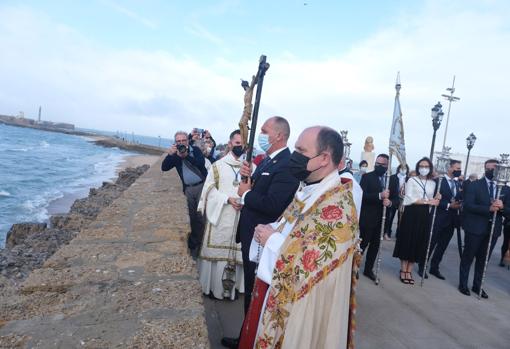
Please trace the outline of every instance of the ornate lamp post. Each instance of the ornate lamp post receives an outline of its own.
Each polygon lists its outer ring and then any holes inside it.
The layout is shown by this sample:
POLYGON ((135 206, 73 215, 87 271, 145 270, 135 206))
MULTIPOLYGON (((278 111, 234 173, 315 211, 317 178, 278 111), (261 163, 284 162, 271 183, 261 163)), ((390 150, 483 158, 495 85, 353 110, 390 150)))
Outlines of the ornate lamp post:
POLYGON ((470 156, 470 152, 474 145, 477 138, 476 137, 472 132, 466 139, 466 143, 468 151, 466 161, 464 173, 464 177, 467 179, 468 174, 467 173, 468 165, 470 156))
MULTIPOLYGON (((444 177, 448 171, 450 164, 450 152, 449 154, 450 148, 448 147, 443 147, 443 151, 437 159, 435 168, 439 176, 438 187, 438 191, 439 193, 444 177)), ((434 226, 436 215, 437 210, 437 206, 434 206, 432 219, 427 248, 425 259, 423 272, 421 278, 421 286, 423 286, 424 280, 428 267, 429 255, 434 226)))
POLYGON ((442 106, 440 102, 438 102, 431 110, 432 123, 434 132, 433 133, 430 155, 430 160, 433 161, 434 150, 436 137, 436 133, 440 126, 444 114, 442 110, 442 106))
MULTIPOLYGON (((501 154, 501 159, 499 163, 496 167, 494 175, 494 180, 497 185, 496 197, 499 201, 501 193, 503 187, 510 181, 510 173, 509 154, 501 154)), ((492 222, 486 254, 484 268, 480 288, 478 295, 478 299, 480 299, 482 292, 483 285, 485 280, 487 266, 489 257, 490 249, 493 237, 498 212, 494 212, 492 218, 492 222)))

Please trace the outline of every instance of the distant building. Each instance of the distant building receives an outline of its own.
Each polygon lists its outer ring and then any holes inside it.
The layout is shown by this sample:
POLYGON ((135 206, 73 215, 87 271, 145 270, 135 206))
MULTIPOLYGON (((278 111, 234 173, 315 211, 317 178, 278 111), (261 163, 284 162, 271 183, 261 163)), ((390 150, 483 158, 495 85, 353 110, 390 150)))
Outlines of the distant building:
MULTIPOLYGON (((488 157, 486 156, 479 156, 470 154, 469 162, 467 172, 467 177, 471 174, 477 174, 479 178, 484 174, 484 161, 491 159, 499 159, 499 156, 488 157)), ((463 173, 466 162, 467 154, 457 153, 452 153, 449 158, 453 159, 458 160, 462 162, 461 167, 463 173)), ((435 160, 441 153, 439 152, 435 152, 435 160)))
POLYGON ((20 111, 20 114, 16 117, 14 116, 0 115, 0 123, 5 123, 11 125, 29 127, 44 129, 53 130, 74 131, 76 127, 72 124, 68 123, 45 121, 38 121, 24 117, 24 113, 20 111))

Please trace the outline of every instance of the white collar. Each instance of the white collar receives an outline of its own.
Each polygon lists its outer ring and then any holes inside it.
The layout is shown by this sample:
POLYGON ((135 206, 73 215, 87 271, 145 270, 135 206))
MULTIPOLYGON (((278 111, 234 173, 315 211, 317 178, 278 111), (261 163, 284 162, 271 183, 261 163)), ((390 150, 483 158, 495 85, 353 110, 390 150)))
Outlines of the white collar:
POLYGON ((230 150, 223 158, 222 158, 224 162, 230 165, 236 166, 240 166, 242 165, 241 158, 240 159, 236 159, 230 150))
POLYGON ((280 153, 284 150, 288 148, 286 146, 282 148, 275 151, 270 154, 266 155, 271 159, 273 159, 280 153))
POLYGON ((302 184, 302 185, 296 194, 297 199, 301 201, 308 201, 305 205, 304 210, 308 208, 325 192, 336 185, 340 182, 340 176, 337 170, 334 171, 322 179, 321 182, 309 185, 302 184))

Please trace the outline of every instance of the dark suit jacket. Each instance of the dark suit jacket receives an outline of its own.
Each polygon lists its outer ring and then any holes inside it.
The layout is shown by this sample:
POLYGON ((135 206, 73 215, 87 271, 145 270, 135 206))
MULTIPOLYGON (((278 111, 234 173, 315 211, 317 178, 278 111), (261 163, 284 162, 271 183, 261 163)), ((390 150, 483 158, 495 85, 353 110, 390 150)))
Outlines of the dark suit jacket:
POLYGON ((440 229, 451 225, 452 224, 456 227, 460 226, 460 210, 448 208, 448 204, 451 204, 453 197, 457 201, 461 201, 463 197, 461 187, 457 181, 455 181, 456 190, 455 197, 454 197, 448 181, 445 177, 442 181, 440 190, 441 198, 439 205, 437 208, 436 215, 435 227, 440 229))
MULTIPOLYGON (((382 221, 383 201, 379 199, 379 194, 385 189, 381 186, 380 177, 373 171, 362 176, 360 184, 363 191, 362 204, 359 223, 361 229, 373 229, 380 228, 382 221)), ((398 187, 399 185, 397 176, 390 176, 390 181, 389 185, 390 195, 389 199, 392 201, 392 207, 398 207, 399 203, 398 187)), ((387 219, 391 210, 387 209, 387 219)))
MULTIPOLYGON (((205 167, 205 160, 203 155, 201 151, 198 147, 191 146, 192 150, 192 156, 190 153, 185 159, 188 161, 199 170, 203 177, 203 181, 207 176, 207 170, 205 167)), ((183 192, 185 187, 182 175, 182 159, 176 154, 172 155, 167 155, 162 163, 161 167, 162 171, 168 171, 175 167, 178 173, 180 178, 183 185, 183 192)))
POLYGON ((252 177, 253 186, 250 192, 245 195, 244 204, 241 213, 237 232, 236 241, 242 243, 242 249, 248 252, 253 237, 255 226, 259 224, 268 224, 276 221, 290 203, 299 185, 299 181, 295 177, 290 174, 287 167, 290 156, 290 151, 287 148, 278 154, 265 165, 261 164, 257 169, 252 177))
MULTIPOLYGON (((489 209, 491 201, 487 184, 485 177, 482 178, 469 184, 469 185, 464 192, 464 201, 462 221, 463 229, 467 232, 477 235, 483 235, 488 234, 490 228, 489 224, 493 218, 493 214, 489 209)), ((502 191, 502 196, 501 198, 505 205, 504 211, 497 214, 495 229, 494 234, 494 238, 498 237, 501 231, 502 217, 504 213, 508 217, 510 210, 509 203, 510 205, 509 192, 508 187, 504 187, 502 191)))

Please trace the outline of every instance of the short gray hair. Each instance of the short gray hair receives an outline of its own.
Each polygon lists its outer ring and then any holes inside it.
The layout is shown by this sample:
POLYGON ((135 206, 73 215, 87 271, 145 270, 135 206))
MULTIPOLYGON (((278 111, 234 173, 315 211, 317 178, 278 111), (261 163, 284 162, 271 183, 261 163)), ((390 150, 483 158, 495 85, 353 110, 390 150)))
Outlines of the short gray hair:
POLYGON ((288 140, 290 136, 290 126, 287 120, 284 118, 280 116, 275 116, 271 118, 273 119, 274 125, 277 130, 278 131, 282 133, 285 140, 288 140))
POLYGON ((188 133, 184 131, 177 131, 174 136, 174 141, 177 135, 183 135, 187 137, 188 137, 188 133))

